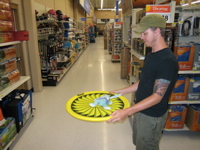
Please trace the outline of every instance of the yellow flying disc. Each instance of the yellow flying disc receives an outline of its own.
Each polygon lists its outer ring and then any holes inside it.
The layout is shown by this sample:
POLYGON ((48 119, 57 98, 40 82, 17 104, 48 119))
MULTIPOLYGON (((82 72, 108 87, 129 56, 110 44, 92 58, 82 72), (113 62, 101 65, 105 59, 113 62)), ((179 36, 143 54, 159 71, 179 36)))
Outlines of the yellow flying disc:
POLYGON ((111 116, 110 116, 113 112, 117 110, 126 108, 130 107, 130 103, 129 102, 125 97, 121 96, 114 98, 110 100, 112 103, 111 105, 107 105, 111 108, 110 110, 106 110, 101 106, 98 105, 94 107, 91 107, 89 104, 94 102, 95 99, 102 96, 106 94, 110 96, 113 96, 117 94, 106 92, 108 91, 89 91, 91 92, 87 92, 79 94, 69 99, 67 103, 66 104, 66 109, 69 114, 78 119, 84 120, 87 121, 92 121, 96 122, 101 121, 105 121, 111 118, 111 116))

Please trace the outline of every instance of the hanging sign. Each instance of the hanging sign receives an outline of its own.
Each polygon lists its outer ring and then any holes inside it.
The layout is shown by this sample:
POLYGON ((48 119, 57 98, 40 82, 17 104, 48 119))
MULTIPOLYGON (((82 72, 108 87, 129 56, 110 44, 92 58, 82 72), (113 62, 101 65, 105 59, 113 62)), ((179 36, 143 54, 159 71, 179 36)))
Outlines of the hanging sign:
POLYGON ((151 14, 159 14, 163 16, 166 20, 167 23, 170 23, 171 19, 171 12, 170 14, 171 10, 171 6, 169 5, 146 5, 146 15, 151 14))

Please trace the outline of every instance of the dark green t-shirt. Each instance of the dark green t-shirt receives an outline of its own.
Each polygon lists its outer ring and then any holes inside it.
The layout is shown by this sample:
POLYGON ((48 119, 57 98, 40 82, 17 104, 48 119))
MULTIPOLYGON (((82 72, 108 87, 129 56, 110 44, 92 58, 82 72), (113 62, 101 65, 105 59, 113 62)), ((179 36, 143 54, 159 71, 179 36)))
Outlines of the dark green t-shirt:
POLYGON ((149 116, 155 117, 159 117, 165 114, 168 108, 168 101, 171 93, 174 87, 175 83, 177 79, 178 67, 178 63, 176 58, 173 52, 168 48, 166 48, 154 53, 149 53, 145 59, 144 64, 141 75, 140 80, 136 94, 136 103, 137 103, 148 97, 153 94, 153 92, 155 80, 160 79, 165 79, 171 82, 161 102, 149 108, 142 111, 141 112, 149 116))

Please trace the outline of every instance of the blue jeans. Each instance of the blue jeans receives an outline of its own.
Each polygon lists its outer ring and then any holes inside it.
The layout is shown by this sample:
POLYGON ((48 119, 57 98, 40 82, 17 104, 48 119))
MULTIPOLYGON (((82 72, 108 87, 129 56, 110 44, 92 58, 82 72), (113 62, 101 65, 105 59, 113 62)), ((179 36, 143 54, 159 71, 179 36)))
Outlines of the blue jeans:
POLYGON ((134 114, 133 123, 133 142, 135 146, 136 144, 136 150, 159 150, 159 142, 161 138, 162 132, 164 128, 168 113, 167 111, 163 116, 159 117, 154 117, 148 116, 142 113, 138 112, 139 113, 134 114))

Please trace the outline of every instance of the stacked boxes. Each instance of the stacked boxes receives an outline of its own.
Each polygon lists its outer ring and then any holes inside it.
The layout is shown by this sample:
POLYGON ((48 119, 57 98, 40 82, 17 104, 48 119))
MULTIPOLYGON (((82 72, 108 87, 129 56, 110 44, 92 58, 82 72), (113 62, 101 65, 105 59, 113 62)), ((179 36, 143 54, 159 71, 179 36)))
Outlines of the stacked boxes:
POLYGON ((20 79, 20 74, 17 68, 16 57, 16 50, 15 46, 7 46, 5 47, 1 47, 0 50, 0 91, 6 88, 12 84, 16 82, 20 79))
POLYGON ((187 108, 185 106, 181 105, 170 105, 169 108, 168 113, 168 117, 166 121, 165 128, 166 129, 182 129, 184 126, 186 116, 187 110, 187 108))
POLYGON ((13 16, 12 11, 10 7, 10 1, 8 0, 0 0, 0 43, 5 42, 15 41, 14 40, 13 32, 14 30, 13 16))

